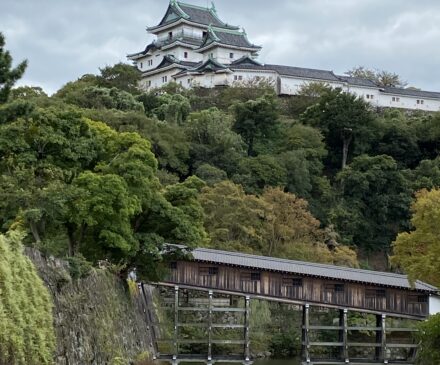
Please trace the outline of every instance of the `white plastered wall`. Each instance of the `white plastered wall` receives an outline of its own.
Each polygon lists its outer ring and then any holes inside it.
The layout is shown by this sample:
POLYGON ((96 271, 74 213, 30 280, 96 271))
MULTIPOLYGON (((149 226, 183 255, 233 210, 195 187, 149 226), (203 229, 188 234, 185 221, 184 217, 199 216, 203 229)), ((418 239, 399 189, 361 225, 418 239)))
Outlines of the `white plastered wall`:
POLYGON ((430 315, 432 315, 440 313, 440 296, 437 296, 431 295, 429 301, 429 311, 430 315))

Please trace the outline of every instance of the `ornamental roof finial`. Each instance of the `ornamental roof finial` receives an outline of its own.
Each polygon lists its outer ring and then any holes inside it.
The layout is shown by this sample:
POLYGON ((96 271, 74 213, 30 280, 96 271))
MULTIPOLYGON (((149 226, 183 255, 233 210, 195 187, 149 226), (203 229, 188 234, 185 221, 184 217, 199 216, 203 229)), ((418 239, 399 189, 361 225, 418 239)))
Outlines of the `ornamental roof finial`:
POLYGON ((177 5, 177 0, 170 0, 170 5, 175 6, 177 5))
POLYGON ((215 2, 211 1, 211 11, 215 14, 217 14, 216 8, 214 3, 215 2))

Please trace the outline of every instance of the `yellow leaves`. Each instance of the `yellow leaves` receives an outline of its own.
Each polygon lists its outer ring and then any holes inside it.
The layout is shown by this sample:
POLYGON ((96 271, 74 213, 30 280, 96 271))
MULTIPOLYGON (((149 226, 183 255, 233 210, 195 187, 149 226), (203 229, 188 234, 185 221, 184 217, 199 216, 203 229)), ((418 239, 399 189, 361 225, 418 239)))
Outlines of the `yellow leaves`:
POLYGON ((413 215, 411 221, 413 229, 411 232, 403 232, 398 235, 393 245, 394 255, 391 259, 392 264, 405 270, 412 281, 419 279, 440 287, 440 189, 429 190, 420 190, 416 195, 416 199, 412 206, 412 211, 413 215))
POLYGON ((31 365, 39 365, 52 364, 52 357, 55 347, 55 339, 53 327, 52 310, 53 305, 47 289, 37 274, 36 270, 32 263, 23 253, 23 248, 21 242, 23 235, 20 231, 12 231, 5 236, 0 234, 0 364, 31 365))

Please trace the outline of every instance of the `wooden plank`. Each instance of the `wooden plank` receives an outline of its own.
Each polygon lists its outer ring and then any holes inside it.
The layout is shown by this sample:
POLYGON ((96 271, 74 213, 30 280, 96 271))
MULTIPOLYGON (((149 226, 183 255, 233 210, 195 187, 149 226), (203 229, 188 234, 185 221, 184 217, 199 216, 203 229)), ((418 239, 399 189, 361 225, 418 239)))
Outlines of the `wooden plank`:
POLYGON ((374 343, 356 342, 349 342, 348 345, 350 347, 368 347, 375 348, 379 347, 379 348, 383 345, 380 343, 374 343))
MULTIPOLYGON (((344 345, 344 343, 342 342, 308 342, 309 348, 310 346, 331 347, 343 347, 344 345)), ((305 342, 304 345, 306 344, 305 342)))
POLYGON ((187 311, 192 312, 190 311, 197 312, 205 312, 209 311, 208 307, 204 308, 205 307, 178 307, 178 310, 181 311, 187 311))
POLYGON ((244 312, 247 310, 244 308, 227 308, 217 307, 213 307, 212 310, 214 312, 244 312))
POLYGON ((401 344, 387 343, 387 347, 390 348, 418 348, 419 346, 420 345, 414 344, 401 344))
POLYGON ((229 329, 227 328, 234 329, 240 329, 245 328, 245 325, 241 324, 212 324, 212 327, 214 328, 218 328, 229 329))

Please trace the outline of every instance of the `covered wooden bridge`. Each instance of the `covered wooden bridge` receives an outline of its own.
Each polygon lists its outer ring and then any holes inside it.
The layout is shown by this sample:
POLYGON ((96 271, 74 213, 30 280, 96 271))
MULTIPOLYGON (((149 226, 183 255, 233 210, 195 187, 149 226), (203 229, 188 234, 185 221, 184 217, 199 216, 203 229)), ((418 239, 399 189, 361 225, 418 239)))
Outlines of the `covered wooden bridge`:
POLYGON ((250 328, 249 324, 250 304, 251 299, 262 299, 295 305, 302 310, 302 354, 304 364, 380 364, 384 363, 413 364, 417 343, 389 343, 386 338, 392 333, 409 333, 416 330, 411 326, 392 327, 388 325, 387 318, 411 320, 422 320, 439 307, 438 289, 428 284, 418 281, 411 285, 407 276, 403 275, 281 259, 201 248, 193 250, 190 254, 171 262, 167 279, 156 285, 174 288, 174 330, 173 337, 167 341, 173 346, 173 353, 160 358, 174 362, 185 361, 197 361, 196 356, 179 356, 179 345, 186 343, 200 343, 195 340, 179 338, 179 329, 187 325, 201 326, 207 329, 207 337, 201 340, 207 344, 206 362, 237 361, 244 363, 252 361, 250 354, 250 328), (217 312, 238 312, 244 314, 242 323, 230 326, 236 329, 239 325, 243 330, 243 338, 237 341, 220 340, 222 344, 230 343, 243 345, 243 356, 236 358, 215 358, 212 354, 212 347, 216 342, 212 338, 212 328, 227 328, 225 324, 213 323, 212 314, 217 312), (330 326, 312 325, 313 308, 317 308, 338 311, 339 322, 330 326), (349 325, 348 317, 350 312, 366 313, 375 317, 374 325, 355 327, 349 325), (207 312, 206 320, 201 323, 184 324, 180 319, 181 313, 190 311, 207 312), (197 306, 188 304, 182 293, 189 290, 206 291, 206 300, 197 306), (354 342, 349 339, 349 334, 356 331, 369 331, 375 333, 373 342, 354 342), (243 305, 234 307, 232 299, 229 306, 216 305, 215 295, 243 297, 243 305), (331 359, 313 358, 314 347, 330 347, 336 350, 337 356, 331 359), (311 333, 317 331, 335 332, 338 339, 334 342, 314 341, 311 333), (363 358, 351 359, 352 348, 370 348, 375 355, 371 358, 363 358), (392 358, 393 349, 409 349, 409 355, 406 359, 392 358))

